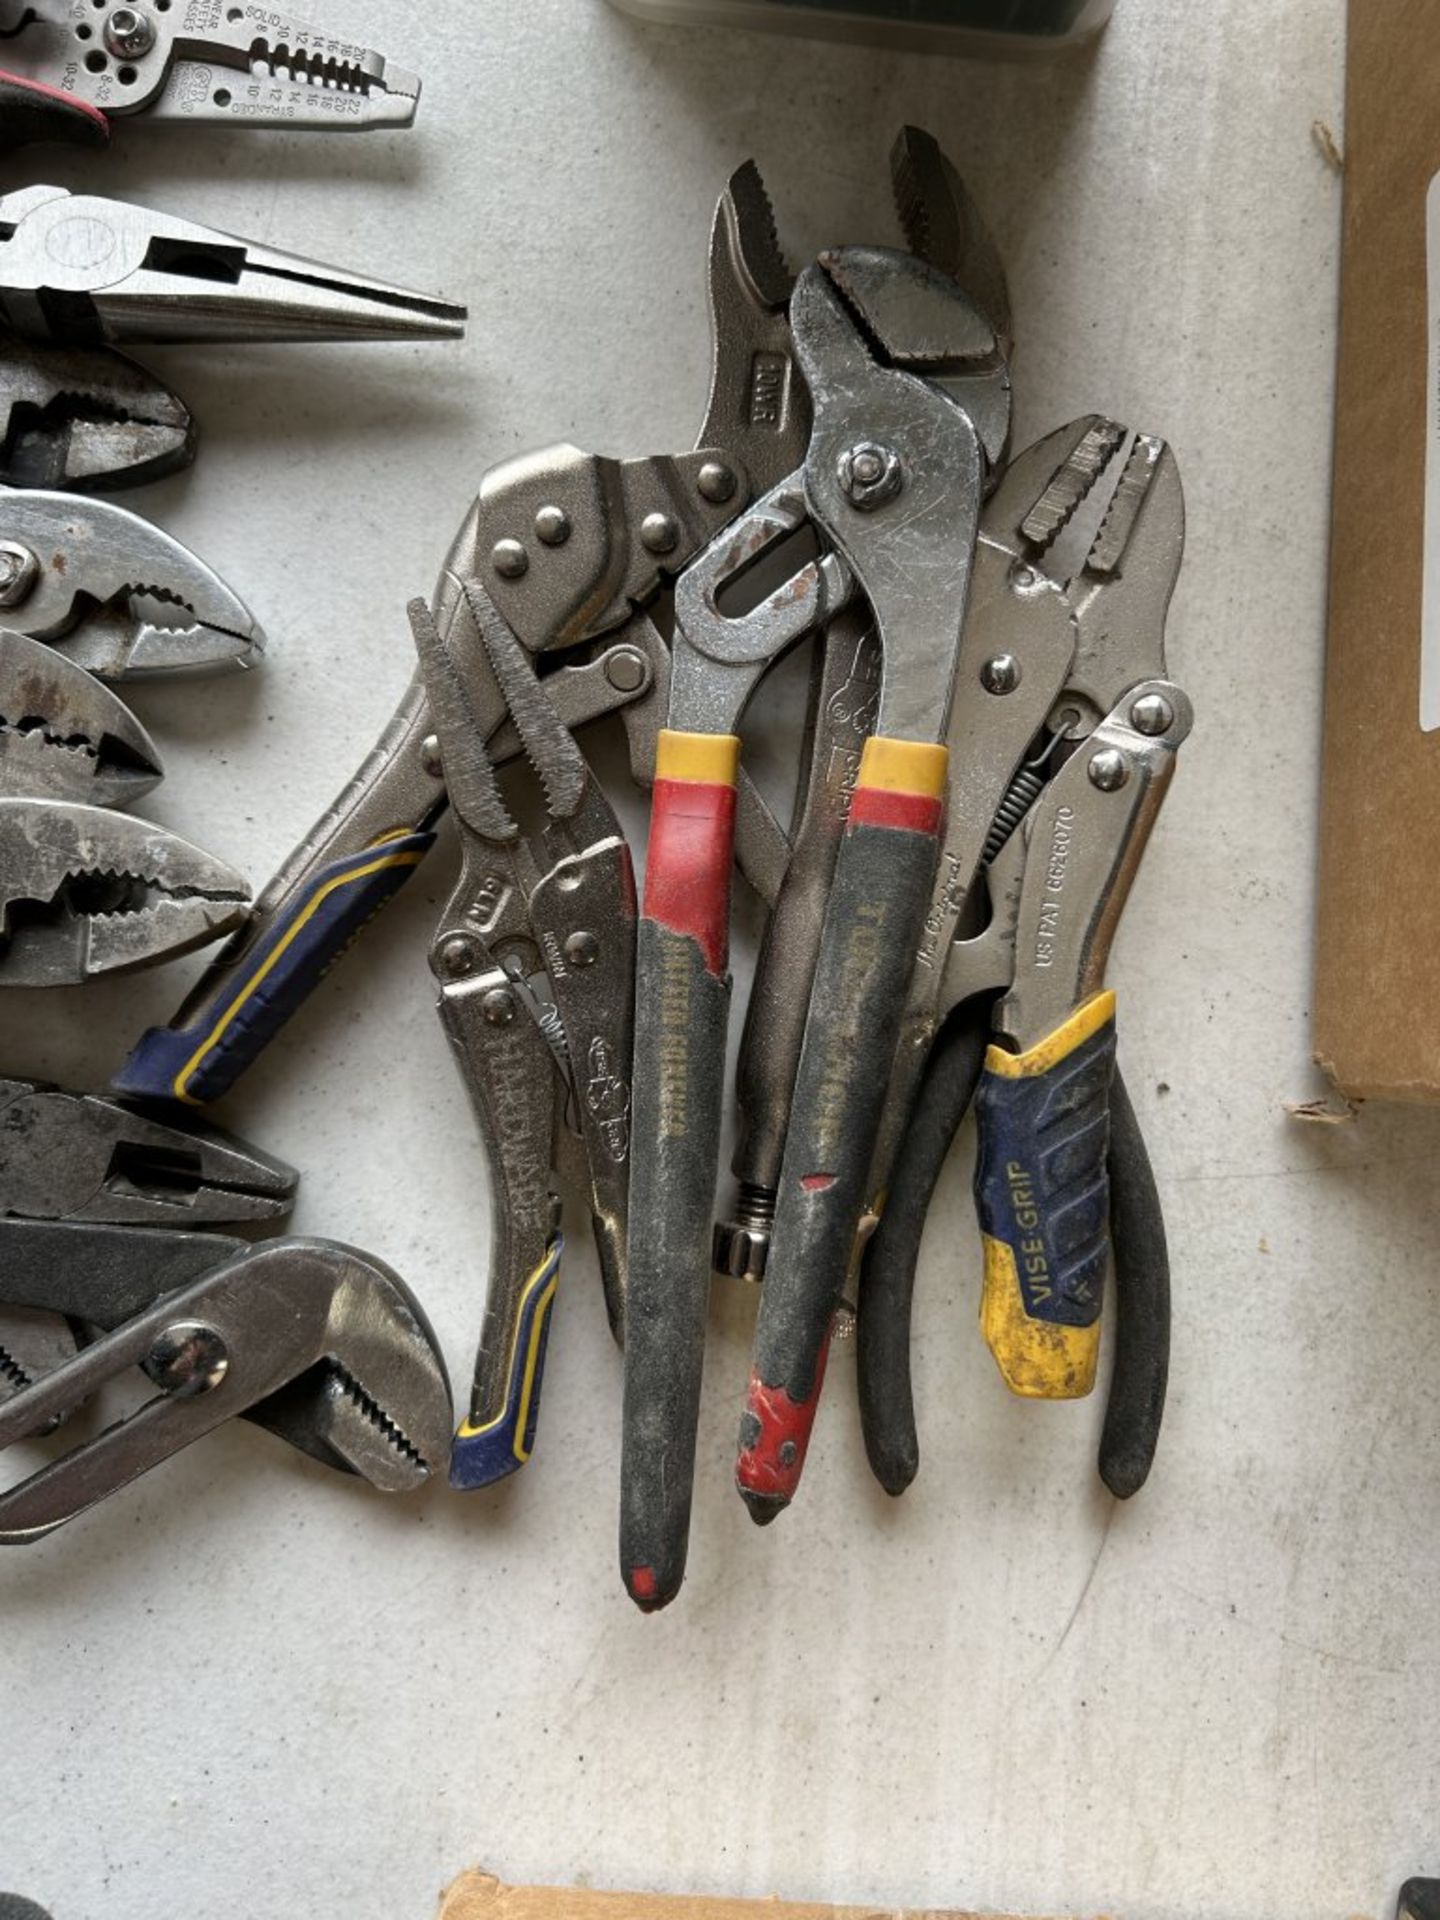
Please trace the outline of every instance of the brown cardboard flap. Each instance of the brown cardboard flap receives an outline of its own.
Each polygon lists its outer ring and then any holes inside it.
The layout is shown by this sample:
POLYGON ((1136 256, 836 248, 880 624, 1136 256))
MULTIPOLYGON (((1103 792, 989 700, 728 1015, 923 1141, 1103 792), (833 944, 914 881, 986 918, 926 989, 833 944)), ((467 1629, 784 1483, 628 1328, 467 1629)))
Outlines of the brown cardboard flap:
POLYGON ((978 1920, 976 1915, 933 1911, 844 1907, 765 1900, 733 1900, 699 1896, 675 1897, 600 1891, 580 1888, 511 1887, 484 1873, 474 1872, 462 1876, 445 1895, 439 1920, 978 1920))
POLYGON ((1427 396, 1426 194, 1440 163, 1440 75, 1434 0, 1351 0, 1345 148, 1346 195, 1318 928, 1313 1031, 1316 1058, 1346 1094, 1404 1100, 1440 1099, 1440 887, 1435 878, 1433 839, 1440 808, 1440 732, 1422 733, 1419 720, 1427 396))

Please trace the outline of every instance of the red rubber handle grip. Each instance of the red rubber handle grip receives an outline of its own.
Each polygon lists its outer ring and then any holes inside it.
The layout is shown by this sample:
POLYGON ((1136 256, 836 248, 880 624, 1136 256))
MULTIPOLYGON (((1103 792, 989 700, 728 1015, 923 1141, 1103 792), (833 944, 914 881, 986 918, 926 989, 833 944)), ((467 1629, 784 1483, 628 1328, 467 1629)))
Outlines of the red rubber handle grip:
POLYGON ((737 763, 738 742, 727 736, 719 739, 666 732, 661 735, 653 797, 643 916, 674 933, 697 941, 710 974, 723 978, 728 970, 730 910, 737 799, 733 770, 737 763))

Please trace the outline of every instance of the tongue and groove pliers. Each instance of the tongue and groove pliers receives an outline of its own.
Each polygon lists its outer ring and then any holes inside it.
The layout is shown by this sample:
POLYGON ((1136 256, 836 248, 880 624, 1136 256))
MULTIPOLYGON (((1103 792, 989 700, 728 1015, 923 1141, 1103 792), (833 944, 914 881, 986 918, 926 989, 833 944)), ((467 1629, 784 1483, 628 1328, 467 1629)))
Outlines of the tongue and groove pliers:
POLYGON ((410 1492, 442 1470, 449 1447, 451 1400, 443 1360, 423 1310, 399 1277, 379 1260, 349 1247, 318 1240, 278 1239, 258 1244, 148 1229, 0 1221, 0 1300, 99 1327, 99 1337, 0 1406, 0 1451, 56 1425, 115 1380, 143 1368, 154 1390, 138 1409, 0 1493, 0 1545, 36 1542, 236 1416, 262 1426, 327 1466, 358 1475, 382 1492, 410 1492))
MULTIPOLYGON (((845 1162, 858 1216, 869 1159, 867 1110, 884 1094, 899 1006, 934 869, 944 778, 943 734, 988 463, 1003 456, 1009 421, 1009 376, 992 327, 952 281, 910 254, 846 248, 803 273, 791 303, 792 329, 816 414, 806 465, 680 580, 669 726, 660 741, 641 934, 636 1066, 638 1131, 657 1145, 635 1171, 622 1503, 622 1576, 642 1608, 667 1605, 684 1577, 708 1275, 726 1021, 730 850, 742 708, 765 671, 801 638, 836 616, 859 586, 873 615, 882 657, 876 733, 867 741, 835 864, 795 1091, 757 1341, 757 1367, 746 1424, 764 1428, 779 1410, 771 1381, 806 1376, 801 1401, 818 1391, 819 1346, 810 1353, 806 1303, 821 1252, 802 1243, 818 1224, 813 1212, 797 1220, 793 1195, 847 1205, 845 1162), (743 576, 809 526, 822 549, 748 615, 730 611, 743 576)), ((756 1444, 786 1450, 790 1436, 756 1431, 756 1444)))
MULTIPOLYGON (((716 1270, 758 1282, 763 1279, 793 1093, 829 889, 867 741, 875 727, 881 684, 881 659, 871 616, 862 601, 841 615, 826 645, 818 651, 813 707, 819 731, 802 745, 803 781, 793 820, 791 857, 756 968, 737 1072, 739 1134, 732 1166, 739 1192, 734 1210, 716 1231, 716 1270)), ((910 251, 955 281, 990 322, 1001 351, 1008 357, 1012 328, 1008 286, 998 250, 962 180, 931 134, 906 125, 890 151, 890 174, 895 208, 910 251)))
POLYGON ((737 1460, 737 1484, 755 1519, 768 1522, 787 1501, 800 1475, 821 1387, 835 1300, 849 1266, 917 954, 923 947, 943 842, 950 728, 984 496, 1008 439, 1010 379, 992 323, 947 279, 908 256, 849 249, 807 272, 796 291, 795 327, 816 407, 816 428, 805 473, 810 509, 826 540, 854 569, 874 616, 882 652, 882 687, 875 734, 868 743, 835 872, 791 1115, 737 1460))
POLYGON ((313 30, 270 8, 175 5, 169 0, 122 6, 94 0, 2 0, 0 15, 0 151, 47 139, 96 148, 108 145, 111 119, 141 114, 154 121, 337 131, 409 126, 417 109, 421 82, 365 47, 313 30))

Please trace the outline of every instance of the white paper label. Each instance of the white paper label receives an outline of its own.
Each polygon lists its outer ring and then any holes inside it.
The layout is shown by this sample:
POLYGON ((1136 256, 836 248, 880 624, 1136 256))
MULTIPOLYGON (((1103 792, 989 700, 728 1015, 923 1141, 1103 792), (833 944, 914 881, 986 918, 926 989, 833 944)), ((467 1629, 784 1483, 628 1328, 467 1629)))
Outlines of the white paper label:
POLYGON ((1427 284, 1426 473, 1420 695, 1420 726, 1426 733, 1440 728, 1440 173, 1431 180, 1427 195, 1427 284))

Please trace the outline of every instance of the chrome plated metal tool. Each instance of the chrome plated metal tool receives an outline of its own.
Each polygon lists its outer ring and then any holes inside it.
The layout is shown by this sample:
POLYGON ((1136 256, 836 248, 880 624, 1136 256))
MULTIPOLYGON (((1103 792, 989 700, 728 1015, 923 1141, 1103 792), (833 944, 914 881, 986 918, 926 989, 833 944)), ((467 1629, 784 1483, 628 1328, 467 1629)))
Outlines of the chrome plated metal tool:
POLYGON ((0 628, 0 791, 12 797, 69 801, 125 809, 156 787, 164 776, 157 749, 132 713, 109 687, 54 649, 14 631, 0 628))
POLYGON ((314 29, 270 7, 196 4, 191 0, 146 0, 142 5, 113 5, 107 0, 4 0, 0 14, 0 150, 46 139, 104 146, 111 120, 140 115, 152 121, 329 131, 408 127, 415 117, 421 81, 363 45, 314 29))
POLYGON ((243 921, 249 905, 249 888, 239 873, 153 823, 93 807, 51 800, 0 800, 0 987, 49 987, 79 985, 89 979, 154 965, 220 939, 243 921))
POLYGON ((71 346, 221 342, 225 343, 451 339, 463 336, 467 311, 454 303, 252 242, 163 211, 41 184, 0 196, 0 318, 15 333, 34 342, 71 346))
POLYGON ((183 544, 132 512, 112 502, 41 490, 26 491, 0 488, 0 622, 62 651, 69 660, 108 681, 232 671, 253 666, 264 651, 264 635, 248 608, 217 574, 183 544))
POLYGON ((623 1331, 632 1131, 630 1091, 634 984, 635 883, 628 847, 613 811, 512 631, 477 585, 470 594, 481 647, 464 654, 462 634, 443 636, 424 601, 412 605, 411 616, 462 851, 461 879, 443 914, 430 952, 442 1018, 480 1127, 492 1176, 492 1258, 472 1401, 452 1454, 451 1483, 466 1490, 492 1483, 525 1463, 533 1450, 550 1322, 563 1248, 554 1174, 568 1130, 579 1152, 612 1328, 623 1331), (486 708, 497 686, 543 794, 544 827, 537 843, 524 836, 504 798, 485 741, 486 708))
POLYGON ((5 333, 0 336, 0 483, 10 487, 87 492, 108 492, 161 479, 190 465, 195 453, 195 423, 183 402, 161 380, 115 350, 43 347, 5 333))
POLYGON ((0 1259, 0 1294, 109 1330, 0 1407, 0 1453, 81 1407, 110 1382, 141 1367, 155 1389, 139 1408, 93 1438, 81 1441, 0 1495, 0 1544, 32 1543, 120 1490, 235 1416, 261 1424, 321 1462, 364 1478, 382 1492, 417 1489, 446 1466, 452 1417, 448 1381, 434 1336, 414 1296, 390 1269, 366 1254, 325 1241, 282 1239, 244 1248, 198 1236, 188 1251, 207 1266, 193 1279, 173 1287, 177 1254, 167 1233, 156 1233, 148 1276, 138 1265, 147 1230, 38 1225, 0 1221, 0 1249, 41 1243, 39 1254, 0 1259), (85 1250, 123 1233, 125 1252, 107 1288, 105 1258, 85 1250))

